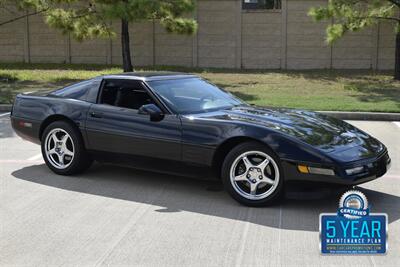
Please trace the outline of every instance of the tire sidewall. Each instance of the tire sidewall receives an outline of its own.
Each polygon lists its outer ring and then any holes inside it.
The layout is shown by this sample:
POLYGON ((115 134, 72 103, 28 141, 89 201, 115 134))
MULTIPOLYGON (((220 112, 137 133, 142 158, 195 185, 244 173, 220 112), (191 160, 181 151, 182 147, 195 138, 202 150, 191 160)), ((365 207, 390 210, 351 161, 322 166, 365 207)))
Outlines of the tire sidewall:
POLYGON ((283 192, 284 179, 284 175, 280 159, 272 150, 265 145, 261 143, 255 142, 247 142, 238 145, 229 152, 225 158, 222 166, 221 173, 221 177, 225 190, 236 200, 242 204, 255 207, 266 206, 271 205, 281 197, 283 192), (240 195, 235 190, 231 182, 230 175, 230 170, 232 165, 236 158, 247 151, 258 151, 263 152, 269 155, 276 163, 278 167, 279 171, 279 180, 278 185, 275 190, 272 194, 262 199, 256 200, 251 200, 244 197, 240 195))
POLYGON ((74 126, 67 122, 63 121, 56 121, 47 126, 44 131, 42 136, 41 143, 41 147, 42 155, 47 166, 54 172, 61 175, 67 175, 75 173, 80 169, 82 162, 86 158, 86 153, 83 145, 83 141, 78 129, 74 126), (71 164, 67 168, 63 169, 59 169, 53 166, 49 161, 46 155, 46 138, 51 131, 56 128, 60 128, 67 132, 70 136, 74 144, 74 157, 71 164))

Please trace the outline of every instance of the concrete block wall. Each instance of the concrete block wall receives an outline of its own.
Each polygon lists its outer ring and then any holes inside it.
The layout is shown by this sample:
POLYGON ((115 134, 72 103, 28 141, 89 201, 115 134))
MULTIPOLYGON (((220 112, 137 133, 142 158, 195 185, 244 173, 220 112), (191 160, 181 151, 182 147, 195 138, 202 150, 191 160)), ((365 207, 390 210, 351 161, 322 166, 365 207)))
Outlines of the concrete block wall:
MULTIPOLYGON (((197 0, 197 7, 194 14, 187 14, 198 19, 199 31, 193 36, 185 36, 167 33, 156 20, 130 24, 130 37, 133 62, 134 66, 174 65, 195 67, 266 69, 394 69, 394 55, 395 37, 393 25, 389 23, 381 23, 377 26, 355 33, 349 33, 332 46, 325 43, 325 29, 330 22, 315 23, 307 14, 311 6, 326 5, 327 0, 281 0, 282 10, 242 10, 242 0, 197 0)), ((0 62, 35 62, 121 64, 120 23, 116 21, 112 23, 117 36, 112 39, 98 39, 78 42, 45 25, 41 16, 36 15, 0 27, 0 62)), ((4 20, 15 15, 0 9, 0 15, 4 20)))
POLYGON ((108 44, 107 40, 98 39, 83 41, 85 42, 78 42, 70 38, 70 58, 71 63, 75 63, 78 64, 82 63, 99 64, 107 64, 107 52, 108 44))
POLYGON ((66 37, 61 34, 57 31, 48 27, 43 21, 43 17, 39 15, 35 15, 27 18, 29 26, 29 57, 30 62, 35 63, 66 63, 66 37))
POLYGON ((238 29, 237 25, 238 1, 224 0, 226 1, 218 0, 199 0, 197 3, 197 18, 199 25, 197 36, 197 42, 195 46, 197 45, 197 66, 201 67, 232 68, 236 67, 237 48, 240 42, 237 37, 240 33, 240 26, 238 29))
MULTIPOLYGON (((129 28, 130 34, 130 42, 131 54, 133 59, 132 63, 136 66, 146 66, 153 65, 153 22, 148 21, 150 22, 132 23, 129 28)), ((114 31, 117 33, 114 39, 108 40, 108 50, 107 54, 110 55, 108 61, 109 64, 122 64, 122 59, 121 36, 120 37, 121 29, 121 24, 119 21, 113 22, 114 31)))
MULTIPOLYGON (((23 19, 14 22, 0 27, 0 60, 6 62, 21 62, 25 60, 25 51, 25 47, 28 47, 28 41, 26 32, 25 32, 27 21, 23 19)), ((15 17, 23 14, 10 7, 11 12, 4 9, 0 9, 0 19, 6 21, 15 17)), ((28 59, 28 54, 26 56, 28 59)))
POLYGON ((326 0, 281 0, 287 2, 287 8, 281 10, 286 13, 287 40, 286 47, 286 68, 291 69, 380 69, 385 70, 394 68, 394 52, 395 40, 394 27, 388 23, 379 23, 378 26, 365 29, 359 32, 348 33, 332 45, 327 45, 325 41, 326 31, 326 27, 331 22, 324 22, 316 23, 306 14, 311 7, 326 5, 326 0))
POLYGON ((307 14, 308 10, 312 7, 325 5, 327 1, 321 1, 309 0, 305 1, 291 0, 287 0, 287 9, 282 12, 287 12, 287 18, 286 22, 287 26, 287 45, 286 65, 288 69, 325 69, 331 67, 331 47, 325 43, 325 30, 328 22, 315 23, 307 14))
POLYGON ((377 68, 380 69, 394 69, 395 42, 394 25, 391 23, 386 22, 384 23, 380 23, 379 27, 378 36, 378 46, 377 59, 378 57, 377 68))
POLYGON ((281 12, 267 10, 259 12, 250 11, 242 13, 242 67, 246 69, 277 69, 281 68, 281 52, 282 42, 281 38, 282 32, 282 16, 281 12))
POLYGON ((172 34, 167 33, 165 29, 158 23, 154 23, 154 39, 155 45, 154 54, 155 52, 154 63, 156 65, 177 65, 189 67, 193 65, 192 59, 193 53, 193 41, 191 36, 172 34))
POLYGON ((344 36, 340 39, 333 45, 332 58, 332 67, 336 69, 372 69, 376 63, 374 58, 376 47, 376 41, 374 33, 377 30, 374 28, 369 28, 371 29, 366 29, 360 32, 353 33, 349 33, 344 36))

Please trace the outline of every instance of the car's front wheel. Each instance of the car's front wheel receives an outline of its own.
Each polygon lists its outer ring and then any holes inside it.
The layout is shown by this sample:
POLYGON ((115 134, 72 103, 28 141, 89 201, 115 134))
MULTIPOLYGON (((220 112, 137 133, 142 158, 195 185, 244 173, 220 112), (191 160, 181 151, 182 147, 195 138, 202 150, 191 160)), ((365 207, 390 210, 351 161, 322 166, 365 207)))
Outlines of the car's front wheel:
POLYGON ((83 140, 77 128, 65 121, 57 121, 50 124, 44 131, 41 142, 42 155, 48 167, 54 172, 61 175, 69 175, 81 172, 88 168, 91 164, 92 160, 84 148, 83 140))
POLYGON ((265 206, 271 203, 280 197, 283 191, 283 174, 279 159, 271 149, 257 142, 247 142, 239 145, 232 149, 225 158, 222 168, 222 180, 225 188, 232 197, 239 202, 245 205, 252 206, 265 206))

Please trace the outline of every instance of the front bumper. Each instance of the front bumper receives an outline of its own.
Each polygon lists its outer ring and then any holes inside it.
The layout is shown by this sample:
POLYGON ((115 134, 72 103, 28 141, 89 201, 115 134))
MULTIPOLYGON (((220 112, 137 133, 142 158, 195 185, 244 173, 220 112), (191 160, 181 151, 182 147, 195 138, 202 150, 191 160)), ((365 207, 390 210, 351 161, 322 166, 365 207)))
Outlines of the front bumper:
POLYGON ((390 167, 391 161, 387 151, 384 152, 375 157, 367 159, 352 162, 334 167, 335 175, 321 175, 300 173, 297 168, 298 163, 290 161, 283 161, 283 167, 286 181, 302 181, 333 184, 348 185, 358 185, 378 178, 384 175, 390 167), (348 175, 345 170, 348 169, 363 166, 363 171, 353 175, 348 175))

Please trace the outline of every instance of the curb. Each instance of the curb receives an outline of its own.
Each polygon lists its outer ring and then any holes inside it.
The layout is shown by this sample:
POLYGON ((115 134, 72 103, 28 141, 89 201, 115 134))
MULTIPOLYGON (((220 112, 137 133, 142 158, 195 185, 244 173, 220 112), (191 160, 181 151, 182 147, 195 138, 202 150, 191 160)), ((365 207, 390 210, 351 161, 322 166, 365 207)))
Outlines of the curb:
MULTIPOLYGON (((371 112, 352 112, 330 111, 317 111, 320 113, 333 117, 344 120, 355 120, 378 121, 400 121, 400 113, 393 113, 371 112)), ((13 105, 9 104, 0 104, 0 112, 10 112, 13 105)))
POLYGON ((329 111, 317 111, 320 113, 333 117, 344 120, 355 120, 376 121, 400 121, 400 113, 394 113, 372 112, 351 112, 329 111))
POLYGON ((10 104, 0 104, 0 112, 10 112, 12 107, 12 105, 10 104))

